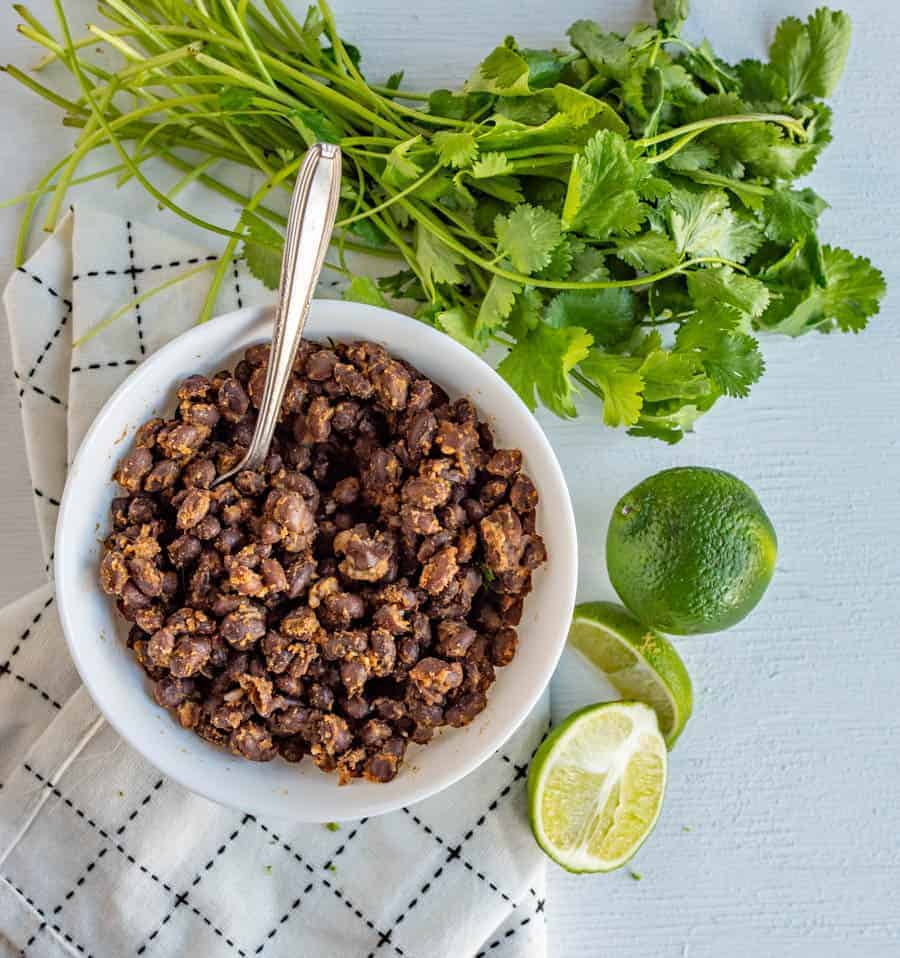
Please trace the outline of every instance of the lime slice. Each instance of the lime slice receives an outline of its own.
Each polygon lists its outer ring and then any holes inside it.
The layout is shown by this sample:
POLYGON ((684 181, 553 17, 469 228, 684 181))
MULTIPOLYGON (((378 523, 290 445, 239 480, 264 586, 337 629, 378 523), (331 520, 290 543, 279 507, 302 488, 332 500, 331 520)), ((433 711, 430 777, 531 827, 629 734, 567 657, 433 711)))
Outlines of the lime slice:
POLYGON ((532 830, 539 845, 556 862, 571 872, 603 872, 619 867, 632 857, 656 824, 666 784, 667 752, 653 709, 639 702, 611 702, 590 706, 574 713, 551 733, 536 754, 528 775, 529 809, 532 830))
POLYGON ((568 642, 591 664, 602 671, 624 698, 644 702, 656 710, 660 729, 669 747, 673 747, 692 712, 693 697, 691 681, 684 664, 671 644, 662 636, 642 625, 620 606, 606 602, 592 602, 576 606, 568 642))

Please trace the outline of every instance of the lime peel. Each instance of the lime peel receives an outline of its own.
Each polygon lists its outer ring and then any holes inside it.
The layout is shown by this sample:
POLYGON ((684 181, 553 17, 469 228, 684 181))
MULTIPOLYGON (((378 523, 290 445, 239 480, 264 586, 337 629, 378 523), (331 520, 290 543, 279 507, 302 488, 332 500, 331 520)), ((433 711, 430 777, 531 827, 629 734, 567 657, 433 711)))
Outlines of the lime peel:
POLYGON ((622 607, 610 602, 590 602, 576 605, 568 643, 590 666, 599 669, 624 698, 644 702, 656 710, 660 728, 671 750, 693 711, 693 693, 690 677, 679 655, 667 639, 644 626, 622 607))

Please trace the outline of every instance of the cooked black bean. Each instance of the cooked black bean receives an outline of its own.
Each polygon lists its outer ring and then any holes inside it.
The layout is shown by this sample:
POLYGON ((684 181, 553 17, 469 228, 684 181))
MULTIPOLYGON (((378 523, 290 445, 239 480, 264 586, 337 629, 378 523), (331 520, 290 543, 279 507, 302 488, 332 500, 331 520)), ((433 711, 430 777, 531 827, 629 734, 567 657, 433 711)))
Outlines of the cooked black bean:
POLYGON ((510 663, 517 649, 517 625, 534 570, 547 560, 546 546, 535 530, 537 491, 523 471, 520 450, 496 448, 491 431, 467 399, 450 402, 443 390, 375 343, 356 342, 320 347, 304 340, 296 356, 281 412, 281 422, 265 465, 212 488, 217 475, 239 463, 251 438, 267 372, 269 346, 251 346, 233 372, 191 376, 178 388, 176 416, 145 422, 114 474, 124 494, 111 502, 111 525, 100 569, 101 584, 133 626, 127 643, 154 684, 154 697, 184 727, 250 761, 311 759, 343 784, 357 778, 386 783, 398 774, 408 741, 426 744, 442 726, 465 727, 485 708, 496 668, 510 663))

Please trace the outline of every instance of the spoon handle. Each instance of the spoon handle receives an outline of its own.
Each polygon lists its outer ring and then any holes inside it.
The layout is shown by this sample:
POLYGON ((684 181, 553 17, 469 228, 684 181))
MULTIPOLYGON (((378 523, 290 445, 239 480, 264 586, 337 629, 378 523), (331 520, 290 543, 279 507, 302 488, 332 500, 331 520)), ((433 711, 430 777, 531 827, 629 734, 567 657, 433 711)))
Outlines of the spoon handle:
POLYGON ((311 146, 297 176, 286 229, 278 303, 266 379, 256 426, 247 454, 238 469, 257 469, 265 462, 279 417, 281 405, 308 313, 311 299, 327 252, 336 216, 341 182, 341 151, 336 145, 318 143, 311 146))

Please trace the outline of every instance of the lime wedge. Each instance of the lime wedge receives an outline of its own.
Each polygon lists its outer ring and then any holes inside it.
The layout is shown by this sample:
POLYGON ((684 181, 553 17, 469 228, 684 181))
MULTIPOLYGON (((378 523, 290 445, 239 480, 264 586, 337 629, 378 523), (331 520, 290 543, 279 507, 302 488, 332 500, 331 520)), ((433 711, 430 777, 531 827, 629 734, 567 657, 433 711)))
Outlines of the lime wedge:
POLYGON ((684 664, 673 647, 664 637, 642 625, 620 606, 607 602, 592 602, 576 606, 568 641, 588 662, 601 671, 625 699, 643 701, 656 711, 660 729, 669 747, 673 747, 692 712, 693 697, 691 681, 684 664))
POLYGON ((528 775, 529 809, 532 830, 539 845, 556 862, 571 872, 603 872, 619 867, 632 857, 656 824, 666 784, 667 748, 659 731, 655 711, 639 702, 613 702, 593 705, 573 713, 548 736, 533 760, 528 775))

